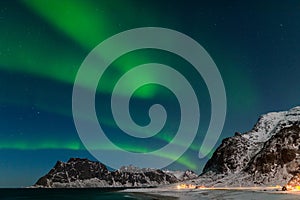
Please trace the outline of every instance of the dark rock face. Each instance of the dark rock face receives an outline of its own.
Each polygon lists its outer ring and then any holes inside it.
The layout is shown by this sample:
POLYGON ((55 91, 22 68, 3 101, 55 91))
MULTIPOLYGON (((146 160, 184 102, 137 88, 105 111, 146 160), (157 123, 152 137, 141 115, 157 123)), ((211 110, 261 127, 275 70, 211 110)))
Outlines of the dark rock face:
POLYGON ((296 107, 286 111, 269 113, 265 115, 262 115, 252 130, 243 134, 237 133, 232 137, 224 139, 221 145, 217 148, 212 157, 206 164, 200 177, 201 178, 213 177, 213 179, 216 183, 220 183, 228 185, 235 185, 233 184, 246 185, 257 184, 266 185, 270 184, 275 185, 285 183, 292 177, 300 173, 300 107, 296 107))
MULTIPOLYGON (((300 141, 300 128, 294 124, 292 127, 282 129, 282 130, 265 143, 264 147, 254 158, 250 163, 246 171, 253 172, 257 170, 266 173, 270 172, 275 165, 282 167, 286 164, 296 159, 296 154, 300 153, 299 149, 300 141)), ((297 171, 294 173, 297 173, 298 169, 297 171)))
POLYGON ((212 157, 206 164, 203 170, 203 174, 204 173, 211 171, 224 174, 235 171, 241 169, 246 165, 250 158, 243 155, 248 149, 249 145, 247 139, 243 138, 239 136, 235 136, 233 137, 224 139, 221 144, 214 153, 212 157), (238 162, 241 161, 243 162, 238 162))
POLYGON ((66 163, 59 161, 55 164, 54 168, 51 169, 49 173, 39 179, 35 185, 50 187, 52 183, 56 182, 57 183, 67 183, 72 182, 76 180, 84 180, 93 178, 97 177, 98 178, 102 178, 107 177, 110 172, 107 170, 106 166, 101 163, 97 162, 92 162, 87 159, 74 158, 70 158, 66 163))
MULTIPOLYGON (((155 169, 141 169, 130 166, 131 167, 124 167, 119 170, 111 172, 106 168, 106 166, 99 162, 89 161, 88 159, 72 158, 66 163, 58 161, 50 172, 38 180, 35 185, 37 187, 123 187, 154 186, 162 184, 169 184, 179 182, 180 180, 176 178, 173 174, 167 173, 161 170, 155 169)), ((188 179, 188 176, 195 178, 197 176, 190 171, 186 171, 185 179, 188 179)))
POLYGON ((298 155, 300 154, 300 127, 294 124, 290 127, 284 128, 279 131, 276 135, 272 136, 270 140, 265 143, 263 149, 256 155, 253 158, 249 163, 245 171, 253 175, 253 177, 258 183, 263 182, 265 178, 271 179, 276 177, 277 172, 283 172, 283 179, 287 179, 289 174, 293 176, 300 173, 300 159, 298 155), (284 174, 283 169, 285 172, 284 174))
POLYGON ((180 179, 181 180, 191 180, 197 178, 198 176, 196 173, 191 170, 187 170, 187 172, 186 170, 180 179))

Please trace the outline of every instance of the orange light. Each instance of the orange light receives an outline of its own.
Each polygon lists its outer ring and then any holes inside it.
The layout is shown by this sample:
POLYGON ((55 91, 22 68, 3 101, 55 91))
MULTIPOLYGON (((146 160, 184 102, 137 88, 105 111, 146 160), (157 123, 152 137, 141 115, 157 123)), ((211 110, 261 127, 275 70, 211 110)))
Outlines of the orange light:
POLYGON ((294 190, 300 191, 300 186, 295 186, 294 190))
POLYGON ((300 191, 300 185, 293 186, 291 185, 286 185, 285 187, 287 191, 300 191))
POLYGON ((181 185, 177 185, 177 189, 194 189, 197 187, 195 185, 189 184, 179 184, 181 185))
POLYGON ((207 188, 203 185, 199 185, 201 186, 196 186, 196 189, 203 189, 207 188))

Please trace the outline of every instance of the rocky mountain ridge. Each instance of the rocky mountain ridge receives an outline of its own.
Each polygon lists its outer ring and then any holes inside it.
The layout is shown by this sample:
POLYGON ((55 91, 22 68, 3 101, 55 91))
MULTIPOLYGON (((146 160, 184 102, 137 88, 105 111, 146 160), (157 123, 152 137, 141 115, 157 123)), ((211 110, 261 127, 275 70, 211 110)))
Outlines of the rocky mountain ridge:
POLYGON ((73 188, 100 187, 145 187, 162 185, 175 183, 181 181, 198 177, 194 172, 190 171, 180 172, 181 176, 174 176, 179 173, 174 173, 171 171, 165 171, 157 169, 146 168, 142 169, 132 166, 121 167, 119 170, 113 171, 109 171, 106 166, 99 162, 86 159, 76 158, 72 158, 65 162, 57 161, 54 167, 44 176, 39 179, 33 187, 60 188, 64 188, 69 187, 73 188))
POLYGON ((38 180, 34 187, 142 187, 155 186, 176 183, 182 181, 188 184, 192 184, 210 186, 266 186, 285 185, 289 182, 293 183, 300 178, 300 105, 287 111, 277 112, 272 112, 261 116, 255 125, 249 132, 243 133, 236 132, 234 136, 224 139, 211 158, 206 164, 201 175, 196 179, 197 175, 191 171, 182 172, 178 171, 166 171, 155 169, 146 168, 142 169, 132 166, 121 167, 120 169, 112 172, 108 170, 103 164, 85 159, 73 158, 66 163, 58 161, 53 169, 47 174, 38 180))
POLYGON ((287 111, 269 113, 261 116, 253 129, 245 133, 236 133, 235 136, 224 139, 221 145, 217 148, 212 157, 206 164, 202 173, 195 183, 218 186, 237 186, 270 185, 283 185, 294 176, 300 172, 300 105, 287 111))

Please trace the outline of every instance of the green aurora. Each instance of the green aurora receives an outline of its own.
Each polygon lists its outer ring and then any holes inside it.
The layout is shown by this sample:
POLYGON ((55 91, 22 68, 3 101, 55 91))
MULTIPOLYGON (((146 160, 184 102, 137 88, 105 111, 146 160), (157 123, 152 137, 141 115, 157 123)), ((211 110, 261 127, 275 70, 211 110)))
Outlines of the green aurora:
MULTIPOLYGON (((246 2, 229 2, 217 3, 212 1, 176 2, 171 1, 151 2, 135 0, 124 1, 120 0, 105 1, 89 0, 21 0, 19 1, 1 1, 0 6, 0 124, 0 187, 21 187, 31 185, 58 160, 67 160, 71 157, 84 157, 94 159, 81 142, 74 124, 72 113, 72 89, 79 68, 90 51, 103 41, 120 32, 139 27, 164 27, 184 33, 199 42, 209 53, 218 67, 224 81, 228 103, 228 109, 226 123, 218 144, 225 138, 233 135, 235 131, 242 132, 250 130, 260 115, 271 111, 286 110, 299 104, 300 93, 298 87, 299 83, 299 30, 299 3, 270 3, 258 1, 246 2)), ((184 75, 195 89, 200 105, 201 117, 197 136, 184 154, 167 168, 172 169, 192 169, 199 173, 212 152, 204 159, 199 159, 198 154, 209 123, 211 105, 206 85, 201 76, 196 74, 186 61, 167 52, 149 49, 145 50, 130 52, 114 61, 101 79, 97 88, 96 105, 98 120, 107 132, 109 137, 118 147, 132 152, 143 153, 152 152, 173 140, 180 117, 178 105, 173 94, 156 85, 143 86, 136 91, 131 99, 130 110, 133 120, 142 126, 149 123, 148 107, 159 102, 166 107, 168 115, 166 126, 161 132, 143 142, 132 138, 119 130, 109 109, 110 95, 118 79, 129 70, 139 65, 151 62, 160 63, 171 66, 184 75)), ((99 145, 95 140, 95 150, 106 152, 113 151, 103 144, 99 145)), ((155 79, 161 75, 154 72, 150 74, 137 74, 137 76, 155 79)), ((128 97, 126 88, 135 83, 133 79, 118 96, 128 97)), ((171 159, 177 158, 171 153, 155 156, 171 159)), ((87 80, 80 83, 86 90, 91 89, 87 80)), ((127 45, 126 41, 121 44, 115 44, 115 49, 127 45)), ((186 146, 182 143, 176 142, 177 147, 186 146)), ((88 121, 89 116, 80 116, 88 121)), ((104 60, 109 58, 98 56, 104 60)))
MULTIPOLYGON (((36 39, 36 36, 32 34, 27 34, 21 41, 15 38, 15 35, 11 35, 9 40, 2 41, 5 46, 17 46, 18 48, 12 50, 12 54, 6 54, 1 61, 1 69, 7 71, 22 73, 27 73, 31 75, 58 81, 71 85, 73 84, 79 67, 80 59, 80 54, 75 52, 65 53, 55 53, 55 59, 51 53, 46 54, 40 50, 44 49, 49 52, 70 52, 63 47, 59 46, 59 42, 55 41, 49 36, 43 34, 41 41, 52 41, 46 45, 36 39)), ((89 50, 93 48, 107 36, 108 28, 107 24, 111 17, 95 10, 93 4, 86 4, 81 1, 75 4, 71 1, 66 1, 62 4, 55 1, 34 1, 21 1, 27 6, 46 20, 59 31, 71 38, 85 50, 89 50), (94 27, 95 31, 91 32, 88 27, 94 27), (63 15, 58 15, 51 10, 55 10, 63 15), (76 13, 75 18, 72 13, 76 13)), ((103 93, 109 93, 120 76, 134 66, 148 62, 150 57, 140 53, 138 56, 125 56, 113 65, 120 71, 111 70, 109 74, 103 78, 101 86, 98 92, 103 93)), ((45 142, 38 142, 34 144, 19 141, 19 142, 11 144, 7 143, 0 145, 0 148, 29 150, 34 149, 63 149, 78 150, 82 149, 78 143, 70 141, 65 143, 45 142)), ((148 98, 155 97, 156 90, 151 87, 144 87, 145 89, 141 89, 135 93, 135 97, 142 98, 148 98)), ((141 146, 138 148, 125 143, 119 145, 130 151, 147 152, 147 148, 141 146)), ((165 142, 171 142, 173 138, 168 136, 170 134, 160 134, 154 137, 165 142)), ((40 102, 39 106, 47 110, 53 110, 53 108, 48 106, 47 103, 40 102)), ((116 126, 113 121, 104 118, 104 124, 110 126, 116 126)), ((197 152, 200 148, 200 144, 197 145, 193 144, 189 148, 197 152)), ((19 32, 23 30, 22 27, 11 27, 13 32, 19 32)), ((154 81, 158 74, 142 74, 136 76, 152 76, 154 81)), ((62 109, 58 108, 55 112, 62 113, 62 109)), ((63 111, 64 114, 70 115, 68 111, 63 111)), ((183 146, 186 144, 175 144, 183 146)))
MULTIPOLYGON (((85 147, 78 141, 65 141, 59 142, 56 140, 51 141, 49 140, 35 142, 31 142, 25 141, 21 140, 23 141, 15 141, 11 143, 4 141, 3 140, 0 144, 0 150, 7 150, 11 149, 16 150, 24 150, 28 151, 37 150, 49 150, 53 149, 58 150, 67 150, 84 151, 85 147)), ((190 156, 182 156, 175 162, 177 162, 190 169, 195 170, 197 169, 197 167, 193 162, 190 156)), ((135 151, 139 150, 141 152, 145 152, 150 151, 145 146, 139 149, 138 149, 130 144, 126 145, 127 146, 122 148, 125 148, 130 151, 135 151)), ((176 158, 176 156, 171 153, 169 154, 155 154, 158 156, 170 159, 176 158)), ((109 149, 103 145, 100 148, 96 147, 96 148, 92 150, 99 150, 104 151, 111 150, 113 149, 109 149)))

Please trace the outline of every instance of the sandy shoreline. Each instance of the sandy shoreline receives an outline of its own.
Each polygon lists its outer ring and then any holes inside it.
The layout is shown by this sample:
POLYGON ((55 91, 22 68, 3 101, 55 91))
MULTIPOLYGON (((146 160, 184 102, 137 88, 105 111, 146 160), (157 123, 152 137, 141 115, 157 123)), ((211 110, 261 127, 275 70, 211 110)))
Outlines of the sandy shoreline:
POLYGON ((300 198, 300 192, 282 192, 279 188, 271 187, 262 187, 260 188, 256 187, 250 188, 252 187, 242 188, 218 188, 196 189, 182 189, 178 190, 173 187, 169 188, 164 187, 164 188, 135 189, 130 189, 122 191, 126 193, 131 194, 139 199, 139 195, 143 199, 168 199, 166 200, 177 199, 191 200, 198 199, 243 199, 254 199, 261 200, 259 199, 270 200, 285 200, 296 199, 300 198))

